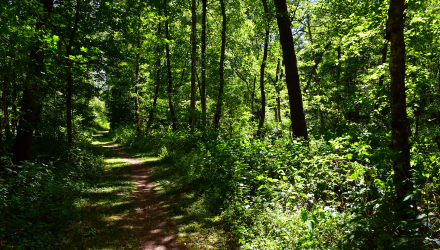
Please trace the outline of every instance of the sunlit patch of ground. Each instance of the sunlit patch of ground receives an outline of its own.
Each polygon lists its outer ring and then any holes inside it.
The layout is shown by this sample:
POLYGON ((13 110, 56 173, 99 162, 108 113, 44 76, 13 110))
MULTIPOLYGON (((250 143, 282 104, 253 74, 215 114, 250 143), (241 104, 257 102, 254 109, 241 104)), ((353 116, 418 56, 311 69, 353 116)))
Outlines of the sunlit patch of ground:
POLYGON ((129 174, 130 168, 130 162, 122 158, 115 152, 109 149, 103 148, 101 144, 109 144, 108 138, 102 137, 95 137, 94 146, 95 144, 94 152, 99 155, 104 155, 106 165, 102 176, 97 182, 95 186, 89 188, 83 192, 83 197, 75 202, 78 212, 78 222, 67 229, 62 244, 62 249, 133 249, 137 246, 136 237, 137 233, 135 228, 129 226, 130 214, 134 209, 133 194, 135 186, 129 174))
POLYGON ((166 202, 162 205, 170 210, 169 217, 178 227, 176 234, 179 241, 184 243, 189 249, 238 249, 233 240, 232 234, 224 229, 224 223, 220 216, 211 214, 205 206, 203 196, 191 188, 191 186, 186 186, 184 183, 185 176, 180 176, 176 171, 177 166, 171 166, 158 161, 154 166, 153 176, 156 180, 157 185, 156 189, 166 202))

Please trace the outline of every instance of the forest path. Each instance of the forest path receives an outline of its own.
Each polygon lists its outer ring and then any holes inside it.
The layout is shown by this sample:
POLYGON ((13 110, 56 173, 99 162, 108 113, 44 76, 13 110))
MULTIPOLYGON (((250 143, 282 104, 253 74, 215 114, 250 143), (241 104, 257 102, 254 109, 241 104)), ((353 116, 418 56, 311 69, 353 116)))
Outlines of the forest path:
MULTIPOLYGON (((161 204, 166 201, 161 201, 155 189, 156 185, 152 179, 151 174, 151 170, 148 164, 123 152, 113 143, 109 142, 99 144, 105 148, 113 150, 122 158, 130 163, 130 173, 126 173, 133 179, 135 186, 133 193, 134 202, 134 207, 118 224, 123 227, 128 227, 138 235, 132 235, 137 238, 133 240, 138 249, 151 250, 158 250, 169 249, 173 250, 188 249, 175 241, 176 238, 173 233, 176 232, 177 227, 167 219, 167 210, 161 204)), ((100 135, 105 137, 105 134, 100 135)))

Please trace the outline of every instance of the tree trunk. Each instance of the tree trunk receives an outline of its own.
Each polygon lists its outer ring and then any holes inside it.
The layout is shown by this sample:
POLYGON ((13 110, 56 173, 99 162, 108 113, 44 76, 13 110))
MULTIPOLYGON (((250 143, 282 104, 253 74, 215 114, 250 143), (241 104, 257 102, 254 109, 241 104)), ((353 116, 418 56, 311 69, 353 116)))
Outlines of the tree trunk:
POLYGON ((67 104, 66 102, 67 111, 66 109, 67 124, 68 142, 73 145, 72 124, 72 95, 73 91, 72 74, 72 62, 69 58, 73 44, 73 43, 77 29, 79 20, 79 14, 80 0, 77 0, 77 1, 74 26, 71 32, 69 43, 66 49, 67 67, 67 84, 68 82, 67 91, 67 104))
MULTIPOLYGON (((158 45, 157 52, 158 50, 157 61, 157 70, 156 83, 156 87, 153 101, 153 105, 149 113, 149 117, 147 126, 146 133, 148 133, 152 124, 154 117, 154 110, 155 112, 157 102, 160 85, 161 64, 160 54, 160 48, 158 45)), ((161 25, 159 22, 158 27, 158 34, 160 37, 161 29, 161 25)))
MULTIPOLYGON (((177 121, 174 109, 173 100, 173 88, 172 77, 170 61, 170 54, 169 43, 166 43, 166 57, 167 63, 168 83, 168 94, 169 106, 172 123, 172 127, 173 131, 177 131, 177 121)), ((166 38, 168 41, 170 40, 168 22, 167 4, 167 0, 164 0, 164 4, 165 18, 166 18, 165 22, 165 26, 166 38)))
MULTIPOLYGON (((282 122, 281 115, 281 93, 280 93, 282 89, 282 85, 280 84, 278 87, 277 92, 278 90, 277 96, 277 100, 278 116, 278 122, 280 123, 282 122)), ((280 76, 279 81, 282 81, 284 74, 282 67, 280 67, 280 76)))
POLYGON ((9 78, 6 74, 4 77, 4 86, 2 90, 2 94, 3 114, 4 118, 3 119, 0 119, 0 143, 2 142, 3 138, 3 133, 2 133, 6 128, 9 123, 9 119, 7 101, 7 92, 9 85, 9 78))
POLYGON ((197 74, 196 70, 197 54, 196 56, 197 51, 196 36, 196 25, 197 21, 196 10, 196 0, 192 0, 191 12, 192 14, 192 28, 191 43, 192 47, 191 56, 191 92, 190 109, 189 126, 191 131, 194 131, 194 124, 195 108, 196 82, 196 74, 197 74))
POLYGON ((286 72, 286 83, 288 91, 292 128, 292 132, 295 137, 302 137, 306 140, 308 138, 307 129, 304 112, 302 98, 299 75, 297 65, 297 60, 295 52, 293 37, 291 29, 291 22, 287 7, 286 0, 274 0, 277 14, 277 23, 279 28, 280 40, 283 52, 283 56, 286 72))
POLYGON ((202 80, 201 87, 201 99, 202 113, 202 117, 203 127, 206 127, 206 74, 206 24, 207 4, 207 0, 202 0, 202 24, 201 45, 201 63, 202 71, 201 76, 202 80))
POLYGON ((261 102, 261 110, 260 117, 257 134, 259 136, 261 135, 261 131, 264 125, 265 118, 266 114, 266 100, 265 93, 264 78, 266 63, 268 53, 269 33, 269 24, 270 20, 268 7, 267 4, 267 0, 262 0, 265 14, 267 23, 266 26, 264 44, 263 60, 260 69, 260 80, 261 102))
POLYGON ((279 100, 280 92, 278 84, 279 79, 280 67, 280 60, 278 57, 276 72, 274 85, 276 93, 276 98, 275 115, 275 122, 277 123, 281 122, 279 118, 279 110, 278 106, 279 104, 279 100))
MULTIPOLYGON (((33 132, 35 125, 36 112, 35 108, 37 104, 37 98, 39 87, 38 83, 44 60, 44 52, 41 50, 39 41, 37 41, 34 48, 30 54, 30 68, 33 72, 32 73, 31 86, 26 87, 23 91, 21 110, 21 118, 17 130, 17 134, 14 142, 13 155, 13 161, 16 162, 31 160, 31 153, 33 132)), ((43 25, 47 22, 47 17, 51 14, 53 7, 53 0, 40 0, 46 13, 43 16, 41 20, 37 22, 35 30, 38 32, 43 29, 43 25)))
POLYGON ((222 24, 221 39, 222 43, 221 45, 220 66, 219 74, 220 76, 220 84, 219 89, 218 102, 216 108, 216 113, 214 119, 215 130, 216 129, 217 131, 220 125, 220 120, 222 113, 223 96, 224 88, 224 62, 225 58, 226 36, 226 14, 224 0, 220 0, 222 19, 222 24))
MULTIPOLYGON (((135 72, 135 120, 137 133, 140 134, 142 133, 141 128, 140 118, 139 111, 139 92, 138 88, 139 82, 139 68, 140 48, 140 38, 138 38, 137 45, 136 61, 135 72)), ((140 20, 140 16, 139 14, 139 18, 140 20)))
POLYGON ((405 54, 404 27, 404 12, 406 8, 404 0, 391 0, 388 15, 388 24, 389 40, 391 44, 389 68, 391 79, 391 104, 392 126, 392 143, 394 151, 400 153, 400 157, 395 161, 394 168, 394 173, 393 180, 396 187, 397 197, 398 200, 403 200, 406 194, 412 190, 410 158, 410 149, 408 141, 406 104, 405 81, 405 54))
MULTIPOLYGON (((338 89, 340 88, 341 70, 341 46, 338 46, 336 50, 337 50, 337 63, 338 61, 337 69, 336 84, 336 88, 338 89)), ((341 111, 340 103, 342 98, 340 91, 338 91, 337 94, 337 101, 336 99, 338 111, 337 118, 337 123, 339 123, 339 116, 342 112, 341 111)))

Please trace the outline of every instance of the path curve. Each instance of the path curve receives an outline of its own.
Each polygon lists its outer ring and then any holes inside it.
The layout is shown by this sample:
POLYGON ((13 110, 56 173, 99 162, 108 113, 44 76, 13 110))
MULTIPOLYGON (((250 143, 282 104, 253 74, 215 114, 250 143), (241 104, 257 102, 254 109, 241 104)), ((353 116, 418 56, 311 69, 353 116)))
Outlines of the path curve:
POLYGON ((167 210, 163 207, 161 205, 155 190, 155 184, 152 179, 151 175, 151 171, 145 163, 123 152, 113 145, 104 145, 104 147, 115 151, 122 157, 130 162, 132 167, 132 174, 136 187, 134 194, 136 198, 135 209, 130 216, 131 218, 129 226, 136 230, 138 232, 138 236, 137 240, 139 245, 139 249, 148 250, 163 250, 167 249, 172 250, 183 250, 187 248, 175 241, 173 234, 176 230, 178 228, 167 220, 167 210))

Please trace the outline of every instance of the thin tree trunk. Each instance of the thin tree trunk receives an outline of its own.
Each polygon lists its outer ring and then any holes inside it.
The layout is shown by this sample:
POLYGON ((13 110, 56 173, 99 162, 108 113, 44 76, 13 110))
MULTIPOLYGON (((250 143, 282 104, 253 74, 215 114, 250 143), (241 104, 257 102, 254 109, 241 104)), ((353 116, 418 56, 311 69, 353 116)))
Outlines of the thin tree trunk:
POLYGON ((394 168, 394 173, 393 180, 396 187, 397 199, 402 201, 407 193, 413 189, 411 180, 410 149, 408 141, 406 104, 405 81, 405 54, 404 27, 404 12, 406 8, 404 0, 391 0, 388 15, 388 24, 389 40, 391 44, 389 65, 391 80, 391 104, 392 126, 392 143, 394 151, 400 153, 400 157, 395 161, 394 168))
MULTIPOLYGON (((253 113, 253 110, 255 98, 256 82, 256 77, 257 79, 256 75, 253 80, 253 87, 251 97, 251 113, 253 113)), ((258 61, 258 56, 257 59, 258 61)))
MULTIPOLYGON (((311 30, 310 19, 310 15, 307 15, 306 21, 307 19, 307 25, 309 36, 310 42, 313 47, 313 42, 311 30)), ((312 59, 315 63, 315 53, 313 49, 311 49, 312 57, 312 59)))
POLYGON ((417 106, 416 111, 416 122, 415 135, 418 135, 419 129, 420 113, 420 106, 417 106))
POLYGON ((158 59, 157 66, 158 66, 157 73, 156 85, 153 102, 153 105, 149 113, 149 118, 147 126, 147 134, 152 124, 154 117, 154 112, 156 108, 158 96, 158 94, 160 86, 160 59, 158 59))
POLYGON ((284 63, 285 63, 286 75, 286 83, 288 90, 292 128, 292 132, 295 137, 302 137, 306 140, 308 137, 301 91, 299 73, 298 75, 297 61, 291 28, 291 23, 289 13, 287 7, 286 0, 274 0, 277 14, 277 23, 279 28, 280 40, 282 46, 284 63))
POLYGON ((203 127, 206 127, 206 95, 206 24, 207 4, 207 0, 202 0, 202 24, 201 45, 201 63, 202 71, 201 76, 202 80, 201 85, 201 99, 202 113, 202 117, 203 127))
MULTIPOLYGON (((141 128, 139 110, 139 93, 138 89, 139 81, 139 68, 140 48, 140 38, 138 38, 137 45, 136 63, 135 72, 135 120, 137 129, 137 133, 140 134, 142 133, 141 128)), ((139 14, 139 18, 140 20, 140 16, 139 14)))
MULTIPOLYGON (((280 94, 282 87, 281 83, 278 87, 277 91, 278 91, 277 101, 278 113, 279 117, 278 118, 278 122, 280 123, 282 122, 281 115, 281 92, 280 94)), ((280 76, 279 81, 282 81, 284 74, 283 70, 280 66, 280 76)))
MULTIPOLYGON (((37 41, 30 55, 30 67, 32 70, 32 86, 26 87, 23 91, 21 110, 21 118, 17 130, 17 134, 14 142, 13 155, 13 161, 16 162, 31 160, 31 153, 33 132, 34 128, 36 115, 35 114, 35 109, 37 102, 37 98, 39 87, 38 83, 44 60, 44 52, 40 48, 39 40, 37 41)), ((43 25, 47 22, 47 17, 51 14, 53 7, 53 0, 40 0, 46 13, 44 15, 41 20, 37 22, 35 30, 37 32, 43 29, 43 25)))
POLYGON ((9 123, 9 119, 7 101, 7 92, 9 85, 9 78, 6 74, 4 77, 4 86, 2 91, 3 113, 4 118, 2 119, 0 119, 0 142, 2 142, 3 136, 2 132, 3 132, 9 123))
MULTIPOLYGON (((174 109, 173 100, 173 88, 172 77, 170 61, 170 54, 169 43, 166 43, 166 57, 167 63, 168 83, 168 96, 170 113, 172 121, 172 127, 173 131, 177 131, 177 121, 174 109)), ((164 0, 164 4, 165 18, 166 18, 165 22, 165 26, 166 38, 168 41, 170 40, 168 24, 168 23, 167 0, 164 0)))
POLYGON ((67 122, 67 126, 68 142, 73 145, 72 124, 72 94, 73 90, 72 75, 72 62, 69 58, 73 44, 73 43, 77 29, 79 20, 79 14, 80 0, 77 0, 75 18, 74 26, 72 30, 68 45, 66 49, 67 67, 67 84, 68 82, 67 91, 67 101, 66 105, 67 109, 66 112, 67 122))
POLYGON ((196 68, 197 55, 196 33, 196 25, 197 21, 196 12, 196 0, 192 0, 191 12, 192 14, 192 29, 191 42, 192 46, 191 57, 191 92, 190 109, 189 126, 191 131, 194 131, 194 125, 195 107, 196 97, 195 99, 196 91, 196 73, 197 75, 196 68))
POLYGON ((280 60, 278 57, 276 72, 275 80, 274 85, 276 92, 276 98, 275 115, 275 122, 277 123, 281 122, 280 121, 278 113, 279 112, 278 105, 278 101, 280 93, 278 83, 279 79, 280 67, 280 60))
MULTIPOLYGON (((341 70, 341 65, 340 60, 341 62, 341 48, 339 45, 336 50, 337 50, 337 58, 338 62, 337 69, 336 88, 339 89, 340 89, 341 70)), ((337 101, 336 99, 338 109, 337 122, 338 123, 339 118, 339 114, 343 113, 341 111, 340 104, 342 96, 338 90, 337 95, 337 101)))
POLYGON ((220 67, 219 73, 220 75, 220 84, 219 89, 218 102, 216 108, 216 113, 214 119, 215 130, 216 129, 217 131, 220 125, 220 120, 222 113, 223 96, 224 88, 224 62, 225 58, 226 38, 226 14, 224 0, 220 0, 222 19, 222 24, 221 39, 222 43, 221 46, 220 67))
MULTIPOLYGON (((158 53, 157 58, 157 68, 156 85, 154 97, 153 101, 153 105, 149 113, 149 117, 147 125, 146 133, 148 133, 153 122, 154 116, 154 114, 156 107, 158 96, 160 85, 161 64, 160 54, 160 47, 157 48, 158 53)), ((160 37, 161 29, 161 25, 159 21, 158 28, 158 34, 160 37)))
POLYGON ((264 77, 268 52, 269 34, 269 24, 270 20, 268 7, 267 4, 267 0, 262 0, 263 5, 265 14, 267 21, 265 33, 264 45, 263 60, 260 69, 260 80, 261 102, 261 111, 259 123, 258 128, 257 135, 261 135, 261 131, 264 125, 265 118, 266 114, 266 102, 264 81, 264 77))

